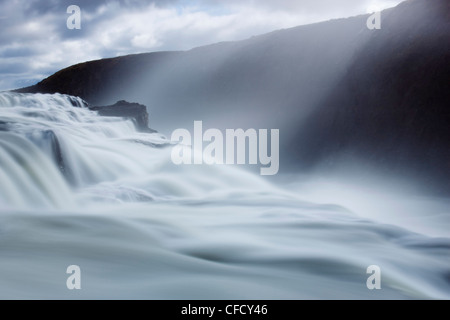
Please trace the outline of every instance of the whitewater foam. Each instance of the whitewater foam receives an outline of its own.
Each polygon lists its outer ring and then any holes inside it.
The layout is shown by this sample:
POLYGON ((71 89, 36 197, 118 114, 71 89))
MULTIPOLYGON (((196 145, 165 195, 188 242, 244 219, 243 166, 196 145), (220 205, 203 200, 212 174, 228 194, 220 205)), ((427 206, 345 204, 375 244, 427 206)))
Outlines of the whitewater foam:
POLYGON ((87 108, 85 102, 78 98, 62 95, 0 93, 0 270, 0 298, 129 299, 244 299, 365 298, 369 299, 450 298, 450 237, 432 237, 409 230, 399 225, 384 223, 337 205, 314 203, 318 198, 295 189, 274 185, 257 175, 232 166, 177 166, 172 163, 170 148, 163 147, 168 141, 158 133, 139 133, 129 119, 100 116, 87 108), (366 286, 366 267, 376 264, 381 268, 382 290, 368 290, 366 286), (81 267, 82 290, 66 289, 66 267, 74 264, 81 267))

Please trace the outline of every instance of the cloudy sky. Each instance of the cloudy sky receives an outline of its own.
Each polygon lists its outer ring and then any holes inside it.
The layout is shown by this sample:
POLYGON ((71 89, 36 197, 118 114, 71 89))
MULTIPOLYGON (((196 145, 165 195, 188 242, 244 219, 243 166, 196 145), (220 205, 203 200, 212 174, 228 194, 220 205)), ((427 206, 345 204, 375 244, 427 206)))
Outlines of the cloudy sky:
POLYGON ((291 27, 315 22, 367 13, 394 6, 403 0, 192 0, 163 0, 151 1, 129 0, 101 1, 81 0, 0 0, 0 90, 16 88, 33 84, 60 69, 79 62, 133 53, 167 50, 187 50, 194 47, 221 41, 239 40, 278 29, 291 27), (68 5, 78 5, 81 9, 81 30, 67 29, 66 22, 70 15, 66 12, 68 5))

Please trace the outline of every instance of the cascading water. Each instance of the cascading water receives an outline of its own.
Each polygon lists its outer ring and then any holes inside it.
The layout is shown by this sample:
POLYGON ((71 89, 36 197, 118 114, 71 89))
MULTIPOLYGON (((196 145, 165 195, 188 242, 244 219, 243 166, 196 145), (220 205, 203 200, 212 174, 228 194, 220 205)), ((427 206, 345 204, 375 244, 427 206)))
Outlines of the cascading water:
MULTIPOLYGON (((88 109, 81 99, 64 95, 0 93, 0 298, 61 298, 228 299, 372 298, 450 298, 450 241, 448 237, 432 237, 390 224, 379 223, 339 206, 311 203, 301 193, 271 184, 261 177, 232 166, 211 166, 205 165, 175 166, 170 160, 170 147, 163 147, 168 141, 158 133, 139 133, 131 120, 100 116, 88 109), (82 273, 82 290, 68 290, 66 286, 66 267, 78 264, 82 273), (382 290, 369 290, 366 285, 368 265, 378 265, 382 273, 382 290)), ((441 220, 448 222, 447 214, 441 220)))

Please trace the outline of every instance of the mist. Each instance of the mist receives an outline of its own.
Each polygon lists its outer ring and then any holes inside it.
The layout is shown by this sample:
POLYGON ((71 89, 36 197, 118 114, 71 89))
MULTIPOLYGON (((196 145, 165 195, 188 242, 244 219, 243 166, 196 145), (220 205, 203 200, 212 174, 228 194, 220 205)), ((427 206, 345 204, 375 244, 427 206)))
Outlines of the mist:
POLYGON ((365 26, 365 16, 357 19, 305 26, 279 31, 238 42, 225 42, 178 53, 158 63, 154 63, 148 68, 111 88, 109 92, 103 93, 99 103, 107 104, 121 98, 139 102, 148 106, 151 126, 164 134, 170 134, 172 130, 192 125, 194 120, 202 120, 210 127, 222 129, 229 128, 279 128, 283 130, 285 140, 300 125, 302 121, 335 84, 351 61, 357 47, 363 45, 368 38, 360 34, 365 26))

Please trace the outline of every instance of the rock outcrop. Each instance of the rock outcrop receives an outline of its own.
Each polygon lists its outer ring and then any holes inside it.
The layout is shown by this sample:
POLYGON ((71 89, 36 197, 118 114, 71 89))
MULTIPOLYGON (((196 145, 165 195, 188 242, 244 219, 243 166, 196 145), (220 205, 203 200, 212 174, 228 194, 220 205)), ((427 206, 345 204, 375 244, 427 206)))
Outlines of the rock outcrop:
POLYGON ((121 100, 112 105, 106 106, 89 106, 89 110, 98 111, 99 115, 104 116, 131 118, 134 122, 138 131, 150 133, 157 132, 149 127, 148 128, 149 118, 146 106, 136 103, 132 103, 122 100, 121 100))

